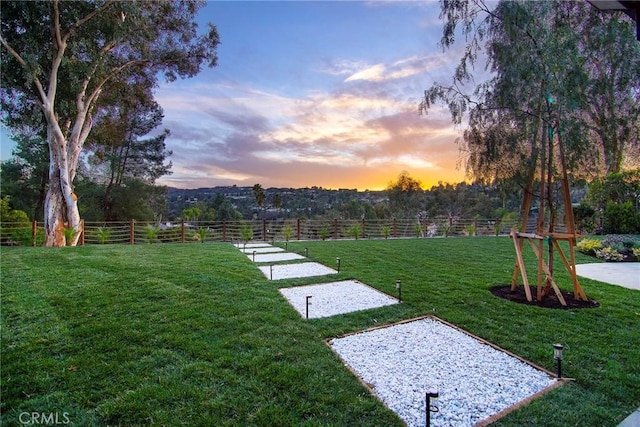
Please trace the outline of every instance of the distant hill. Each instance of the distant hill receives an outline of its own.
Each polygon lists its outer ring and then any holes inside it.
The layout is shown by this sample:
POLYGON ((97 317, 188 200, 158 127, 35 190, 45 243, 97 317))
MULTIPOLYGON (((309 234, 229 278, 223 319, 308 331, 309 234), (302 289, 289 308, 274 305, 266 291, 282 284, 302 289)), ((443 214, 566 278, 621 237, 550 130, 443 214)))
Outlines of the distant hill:
MULTIPOLYGON (((259 216, 276 217, 312 217, 316 215, 323 215, 334 207, 355 200, 368 202, 374 205, 387 200, 387 191, 358 191, 354 189, 325 189, 321 187, 311 187, 309 188, 266 188, 265 192, 267 197, 263 212, 259 212, 259 216), (282 202, 281 207, 277 210, 273 205, 273 199, 276 194, 280 195, 282 202)), ((168 206, 167 213, 169 218, 178 218, 183 210, 198 204, 215 205, 217 199, 219 203, 221 197, 228 199, 236 210, 242 213, 243 217, 248 219, 258 213, 252 186, 218 186, 210 188, 186 189, 168 187, 168 206)))

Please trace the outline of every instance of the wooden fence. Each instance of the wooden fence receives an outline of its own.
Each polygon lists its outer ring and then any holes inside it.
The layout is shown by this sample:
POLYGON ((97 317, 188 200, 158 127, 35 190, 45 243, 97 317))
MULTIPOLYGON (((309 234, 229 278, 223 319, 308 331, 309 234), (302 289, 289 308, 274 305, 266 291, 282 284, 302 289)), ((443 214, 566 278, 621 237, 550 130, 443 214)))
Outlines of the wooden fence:
MULTIPOLYGON (((83 222, 79 244, 129 244, 207 242, 273 241, 302 240, 410 238, 438 237, 466 235, 493 235, 508 234, 515 222, 501 222, 494 219, 452 219, 420 219, 360 220, 307 220, 309 219, 234 221, 183 221, 176 223, 151 223, 132 220, 128 222, 83 222)), ((41 224, 35 221, 31 224, 2 223, 0 229, 1 245, 21 245, 36 246, 41 245, 44 239, 44 231, 41 224)))

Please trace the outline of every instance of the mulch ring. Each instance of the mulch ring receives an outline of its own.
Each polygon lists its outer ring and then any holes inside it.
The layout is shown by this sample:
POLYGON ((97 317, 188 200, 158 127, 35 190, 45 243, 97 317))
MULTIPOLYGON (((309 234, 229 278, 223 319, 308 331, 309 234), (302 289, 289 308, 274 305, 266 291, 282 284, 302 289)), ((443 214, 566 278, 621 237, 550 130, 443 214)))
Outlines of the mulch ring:
POLYGON ((555 294, 552 289, 548 296, 544 297, 541 301, 537 301, 536 296, 537 290, 537 286, 531 286, 532 301, 527 301, 525 290, 523 285, 518 285, 515 291, 511 291, 511 285, 504 285, 500 284, 490 288, 491 293, 496 296, 514 302, 527 305, 531 305, 545 308, 560 309, 574 309, 595 308, 601 306, 598 302, 593 300, 583 301, 574 299, 573 292, 561 291, 567 305, 563 306, 555 294))

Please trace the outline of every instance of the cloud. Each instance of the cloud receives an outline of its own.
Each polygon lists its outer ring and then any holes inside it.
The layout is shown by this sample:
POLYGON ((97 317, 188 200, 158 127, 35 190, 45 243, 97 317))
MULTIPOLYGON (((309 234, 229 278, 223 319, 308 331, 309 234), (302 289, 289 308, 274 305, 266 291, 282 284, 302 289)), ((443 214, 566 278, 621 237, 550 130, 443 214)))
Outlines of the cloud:
POLYGON ((161 180, 163 184, 185 187, 225 185, 252 185, 259 182, 264 186, 322 186, 330 188, 384 189, 401 171, 406 170, 426 185, 434 184, 445 176, 460 180, 464 174, 454 171, 459 158, 457 146, 453 142, 458 136, 445 109, 433 108, 427 116, 420 116, 417 110, 418 96, 424 88, 426 78, 443 67, 443 59, 433 55, 407 57, 385 64, 368 65, 356 60, 325 61, 324 73, 349 77, 330 86, 317 86, 308 91, 298 90, 295 95, 284 95, 278 91, 227 82, 194 85, 162 90, 158 98, 165 109, 168 127, 172 130, 169 148, 173 150, 174 174, 161 180))

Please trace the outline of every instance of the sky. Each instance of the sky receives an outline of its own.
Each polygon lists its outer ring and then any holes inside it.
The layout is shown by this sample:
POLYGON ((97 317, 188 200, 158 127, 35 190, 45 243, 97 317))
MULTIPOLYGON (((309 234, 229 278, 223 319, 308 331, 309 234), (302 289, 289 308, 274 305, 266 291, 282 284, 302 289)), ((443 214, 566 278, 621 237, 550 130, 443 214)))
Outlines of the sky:
MULTIPOLYGON (((418 107, 423 91, 435 83, 448 84, 460 56, 458 49, 443 50, 438 44, 442 31, 438 1, 395 1, 375 2, 353 1, 209 1, 200 13, 197 21, 203 29, 208 21, 216 25, 221 41, 218 51, 218 67, 205 69, 195 78, 168 83, 162 82, 155 96, 164 111, 163 127, 172 132, 165 142, 171 152, 172 174, 159 180, 158 184, 181 188, 196 188, 226 185, 300 188, 314 186, 329 188, 383 189, 405 171, 427 188, 440 182, 461 182, 465 176, 456 140, 463 131, 452 124, 449 112, 439 106, 420 116, 418 107)), ((8 151, 6 132, 2 130, 2 158, 8 151)))
POLYGON ((157 91, 157 98, 165 113, 163 125, 172 132, 166 143, 172 151, 173 174, 162 179, 161 184, 182 188, 210 187, 217 185, 251 186, 258 183, 265 187, 305 187, 383 189, 405 171, 428 188, 439 181, 461 182, 465 171, 457 167, 460 158, 459 147, 455 142, 462 130, 454 127, 449 112, 439 107, 421 116, 417 108, 423 92, 435 82, 448 83, 460 56, 460 51, 444 51, 438 45, 442 30, 438 1, 417 2, 307 1, 275 2, 215 1, 207 4, 200 14, 201 26, 208 22, 215 23, 220 34, 219 65, 212 69, 205 69, 195 78, 164 85, 157 91))

